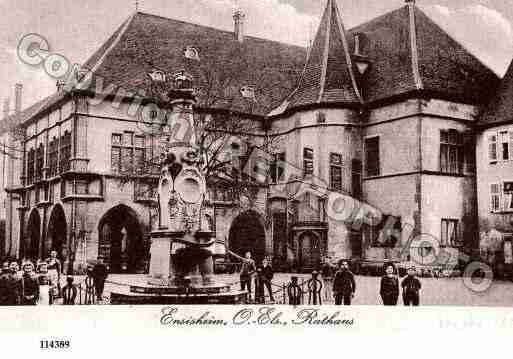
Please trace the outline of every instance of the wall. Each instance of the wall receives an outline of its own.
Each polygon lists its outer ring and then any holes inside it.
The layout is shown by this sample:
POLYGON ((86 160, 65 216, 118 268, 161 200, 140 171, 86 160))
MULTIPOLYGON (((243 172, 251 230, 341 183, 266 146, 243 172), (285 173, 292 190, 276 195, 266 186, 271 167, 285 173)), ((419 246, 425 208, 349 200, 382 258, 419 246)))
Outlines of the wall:
MULTIPOLYGON (((492 213, 491 208, 491 190, 490 185, 493 183, 501 183, 505 181, 513 181, 513 160, 506 161, 500 160, 494 163, 490 163, 489 156, 489 146, 488 137, 492 134, 496 134, 502 131, 513 131, 513 124, 490 128, 478 133, 476 147, 477 175, 477 194, 479 221, 480 243, 480 249, 484 252, 489 252, 502 251, 503 240, 502 233, 513 233, 513 212, 503 211, 499 213, 492 213)), ((513 145, 510 141, 510 146, 513 145)))

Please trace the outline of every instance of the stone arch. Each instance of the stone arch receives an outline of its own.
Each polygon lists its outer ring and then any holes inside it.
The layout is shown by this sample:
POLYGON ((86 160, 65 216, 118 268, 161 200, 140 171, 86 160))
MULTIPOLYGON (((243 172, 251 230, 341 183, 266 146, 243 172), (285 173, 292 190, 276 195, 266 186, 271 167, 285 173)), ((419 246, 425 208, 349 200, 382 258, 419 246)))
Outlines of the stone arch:
POLYGON ((266 255, 266 235, 263 217, 256 210, 248 210, 239 214, 233 221, 230 228, 228 242, 228 247, 230 251, 242 257, 248 251, 252 253, 252 258, 259 264, 266 255))
POLYGON ((23 245, 21 249, 21 256, 35 261, 35 260, 39 259, 39 250, 41 238, 41 218, 39 213, 37 209, 33 209, 30 213, 28 219, 26 227, 26 238, 22 243, 23 245))
POLYGON ((131 273, 144 272, 149 254, 149 249, 144 241, 143 232, 139 218, 135 210, 128 206, 123 204, 119 204, 108 210, 101 218, 98 225, 98 258, 101 258, 109 265, 111 273, 131 273))
POLYGON ((42 252, 44 258, 48 257, 51 251, 55 250, 57 252, 57 256, 61 261, 64 260, 65 251, 64 250, 66 246, 67 242, 67 232, 68 228, 64 209, 61 204, 57 204, 53 206, 53 207, 49 217, 48 224, 46 240, 43 247, 43 254, 42 252))

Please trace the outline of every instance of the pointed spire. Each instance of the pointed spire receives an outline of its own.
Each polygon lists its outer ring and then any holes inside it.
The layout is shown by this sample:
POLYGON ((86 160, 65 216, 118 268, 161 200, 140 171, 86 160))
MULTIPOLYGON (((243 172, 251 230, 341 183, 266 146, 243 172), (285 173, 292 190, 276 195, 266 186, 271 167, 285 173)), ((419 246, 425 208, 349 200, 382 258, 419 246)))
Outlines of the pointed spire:
POLYGON ((287 101, 289 104, 288 108, 318 104, 335 104, 357 105, 362 103, 361 93, 356 80, 355 69, 351 56, 345 31, 337 4, 335 0, 328 0, 317 33, 310 49, 307 61, 297 88, 287 101))

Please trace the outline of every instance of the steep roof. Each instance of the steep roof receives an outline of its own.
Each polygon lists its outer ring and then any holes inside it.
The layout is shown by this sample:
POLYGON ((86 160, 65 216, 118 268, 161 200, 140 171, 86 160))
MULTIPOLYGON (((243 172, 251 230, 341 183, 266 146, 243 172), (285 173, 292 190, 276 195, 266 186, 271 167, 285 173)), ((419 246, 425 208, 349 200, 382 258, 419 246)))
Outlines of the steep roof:
POLYGON ((46 97, 39 101, 17 114, 10 115, 7 119, 3 119, 0 123, 0 133, 3 133, 7 131, 12 129, 20 124, 24 123, 29 120, 33 117, 46 111, 50 109, 53 105, 66 97, 66 93, 58 92, 46 97))
POLYGON ((362 100, 356 81, 355 70, 349 51, 348 43, 338 7, 335 0, 328 0, 318 29, 297 88, 285 102, 281 109, 290 110, 296 107, 307 106, 314 104, 330 104, 335 103, 355 106, 361 104, 362 100))
POLYGON ((369 103, 383 101, 415 91, 422 92, 430 96, 450 99, 461 102, 479 104, 485 102, 494 86, 498 83, 498 76, 451 37, 412 2, 398 9, 351 29, 350 47, 354 50, 354 33, 363 34, 367 39, 365 52, 370 61, 370 68, 360 83, 365 101, 369 103))
POLYGON ((479 125, 487 126, 491 126, 509 122, 509 123, 513 122, 513 115, 512 111, 513 107, 513 61, 509 67, 496 93, 488 104, 478 122, 479 125))
POLYGON ((84 65, 93 71, 95 75, 103 78, 105 87, 109 84, 122 87, 128 91, 140 90, 149 92, 151 85, 148 74, 156 69, 169 74, 183 69, 194 77, 194 85, 199 91, 198 101, 200 106, 211 107, 262 115, 266 114, 292 91, 298 80, 306 55, 305 48, 247 36, 241 44, 231 32, 142 13, 137 13, 128 21, 84 65), (188 47, 193 47, 199 51, 199 61, 184 57, 184 50, 188 47), (240 93, 243 86, 252 86, 255 90, 255 99, 245 98, 240 93))
MULTIPOLYGON (((199 90, 199 106, 263 115, 276 115, 310 105, 357 106, 362 104, 371 106, 403 96, 421 96, 443 98, 466 103, 481 104, 489 99, 499 80, 497 76, 451 37, 412 3, 349 30, 346 35, 336 1, 328 0, 316 37, 308 54, 304 48, 247 36, 241 44, 231 32, 138 12, 125 21, 103 45, 90 57, 84 66, 94 71, 95 79, 103 78, 103 90, 112 85, 130 91, 141 90, 147 93, 151 85, 147 74, 155 69, 168 73, 183 69, 192 74, 199 90), (369 59, 370 67, 362 77, 355 68, 355 34, 359 34, 361 52, 369 59), (255 86, 255 100, 244 98, 240 93, 242 86, 255 86), (185 58, 184 49, 190 45, 199 51, 199 61, 185 58)), ((48 109, 62 98, 63 94, 54 94, 23 111, 17 118, 22 122, 48 109)))

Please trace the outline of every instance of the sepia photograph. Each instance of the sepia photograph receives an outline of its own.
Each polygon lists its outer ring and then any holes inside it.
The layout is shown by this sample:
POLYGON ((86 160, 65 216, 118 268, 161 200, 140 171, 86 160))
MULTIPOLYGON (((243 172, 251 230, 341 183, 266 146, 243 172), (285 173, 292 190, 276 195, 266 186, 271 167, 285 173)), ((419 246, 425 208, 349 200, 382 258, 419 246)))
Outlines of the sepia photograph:
MULTIPOLYGON (((433 307, 511 307, 513 303, 513 98, 513 4, 505 0, 359 0, 176 0, 54 1, 0 0, 0 98, 2 110, 0 117, 0 305, 24 307, 59 306, 101 306, 158 306, 162 325, 175 320, 180 309, 230 305, 250 308, 364 306, 433 307)), ((351 326, 350 318, 329 317, 325 323, 337 320, 351 326)), ((244 321, 245 311, 231 313, 244 321)), ((207 314, 196 320, 215 320, 207 314)))

